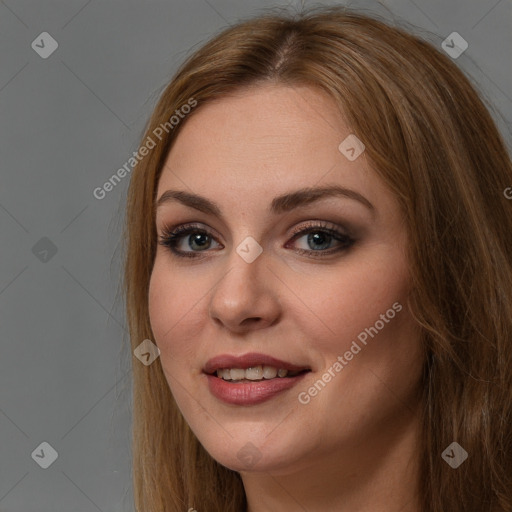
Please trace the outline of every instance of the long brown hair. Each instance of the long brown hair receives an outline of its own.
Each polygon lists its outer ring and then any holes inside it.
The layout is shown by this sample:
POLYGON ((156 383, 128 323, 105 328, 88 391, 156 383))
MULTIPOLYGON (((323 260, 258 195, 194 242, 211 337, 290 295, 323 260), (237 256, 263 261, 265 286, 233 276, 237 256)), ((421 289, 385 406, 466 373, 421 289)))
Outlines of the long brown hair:
MULTIPOLYGON (((166 157, 183 124, 206 103, 238 89, 266 82, 317 87, 328 93, 344 112, 346 122, 366 146, 366 154, 374 169, 394 193, 401 207, 409 238, 408 252, 413 290, 409 306, 422 331, 422 342, 426 353, 423 377, 422 418, 421 476, 420 487, 422 512, 512 512, 512 201, 507 201, 503 191, 512 185, 512 163, 504 142, 480 94, 453 61, 430 43, 374 17, 341 7, 320 7, 295 15, 273 11, 226 29, 189 57, 164 91, 146 127, 143 142, 149 138, 158 143, 133 169, 127 200, 124 288, 132 351, 145 339, 153 339, 148 312, 148 289, 156 247, 154 202, 159 176, 166 157), (470 456, 455 470, 440 455, 455 440, 470 456), (193 99, 198 105, 172 128, 169 121, 174 112, 193 99), (166 128, 157 140, 154 130, 167 123, 166 128)), ((172 397, 159 360, 146 367, 133 357, 133 466, 135 501, 138 512, 180 512, 193 507, 200 512, 239 512, 246 509, 246 499, 240 475, 213 460, 190 430, 172 397)))

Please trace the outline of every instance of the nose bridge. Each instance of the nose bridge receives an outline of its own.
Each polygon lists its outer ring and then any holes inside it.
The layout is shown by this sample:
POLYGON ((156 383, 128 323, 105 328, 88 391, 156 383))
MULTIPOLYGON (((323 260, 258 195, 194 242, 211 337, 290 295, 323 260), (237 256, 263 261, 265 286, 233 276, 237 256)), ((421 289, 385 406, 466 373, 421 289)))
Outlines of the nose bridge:
POLYGON ((272 288, 273 280, 269 278, 268 260, 261 247, 256 240, 251 237, 246 237, 238 246, 234 246, 229 258, 226 272, 213 288, 210 300, 210 316, 231 328, 237 328, 247 319, 258 319, 262 326, 272 322, 277 312, 277 299, 272 288))
POLYGON ((228 270, 224 276, 214 288, 214 294, 221 297, 223 301, 242 306, 246 303, 254 304, 258 294, 261 290, 259 285, 262 281, 262 276, 266 262, 266 258, 262 256, 262 251, 257 256, 253 244, 245 241, 234 247, 230 255, 227 266, 228 270))

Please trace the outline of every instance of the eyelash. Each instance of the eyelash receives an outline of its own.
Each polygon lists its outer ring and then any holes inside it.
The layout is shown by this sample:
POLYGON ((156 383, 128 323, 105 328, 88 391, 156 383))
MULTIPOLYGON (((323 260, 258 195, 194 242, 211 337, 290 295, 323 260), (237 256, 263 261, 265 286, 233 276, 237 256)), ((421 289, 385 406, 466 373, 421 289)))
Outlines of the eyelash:
MULTIPOLYGON (((353 245, 355 240, 349 236, 335 229, 331 228, 325 223, 311 223, 304 228, 296 230, 292 235, 291 241, 298 239, 305 235, 318 232, 327 234, 335 240, 339 242, 343 242, 342 246, 332 250, 317 250, 295 249, 300 254, 305 254, 311 257, 316 258, 326 257, 338 252, 345 251, 353 245)), ((203 251, 183 251, 176 249, 178 243, 185 235, 198 234, 203 234, 208 236, 214 238, 208 231, 195 224, 185 224, 175 228, 169 227, 164 227, 162 235, 159 240, 159 243, 170 250, 176 257, 195 258, 201 257, 199 253, 203 252, 207 252, 207 249, 203 251)))

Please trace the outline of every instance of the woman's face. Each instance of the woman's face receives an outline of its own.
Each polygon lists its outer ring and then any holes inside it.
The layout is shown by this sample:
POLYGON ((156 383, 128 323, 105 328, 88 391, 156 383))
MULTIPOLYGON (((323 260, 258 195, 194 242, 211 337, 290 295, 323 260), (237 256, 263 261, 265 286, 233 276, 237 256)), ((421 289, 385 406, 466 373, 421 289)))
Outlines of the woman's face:
POLYGON ((165 376, 181 412, 203 446, 219 463, 238 471, 271 471, 281 475, 328 459, 348 463, 374 457, 393 443, 413 421, 423 357, 417 330, 406 305, 409 285, 405 226, 395 198, 370 168, 364 151, 356 158, 359 149, 350 138, 338 149, 351 133, 331 99, 313 88, 266 85, 251 88, 201 107, 185 124, 167 158, 158 187, 157 198, 163 198, 157 209, 156 227, 160 241, 177 227, 193 225, 192 230, 158 245, 149 291, 150 320, 165 376))

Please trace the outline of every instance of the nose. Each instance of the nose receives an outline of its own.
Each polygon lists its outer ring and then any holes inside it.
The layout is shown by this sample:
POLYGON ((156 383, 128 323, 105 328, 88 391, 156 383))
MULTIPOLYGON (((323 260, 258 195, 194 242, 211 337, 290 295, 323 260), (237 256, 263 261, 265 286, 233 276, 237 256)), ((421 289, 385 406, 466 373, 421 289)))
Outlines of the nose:
POLYGON ((242 333, 255 329, 265 328, 277 322, 281 314, 277 286, 279 282, 270 268, 263 252, 254 262, 248 263, 233 250, 233 256, 229 259, 228 268, 224 275, 213 288, 209 305, 209 315, 216 324, 230 331, 237 333, 242 333))

